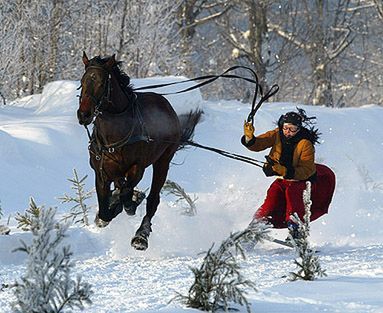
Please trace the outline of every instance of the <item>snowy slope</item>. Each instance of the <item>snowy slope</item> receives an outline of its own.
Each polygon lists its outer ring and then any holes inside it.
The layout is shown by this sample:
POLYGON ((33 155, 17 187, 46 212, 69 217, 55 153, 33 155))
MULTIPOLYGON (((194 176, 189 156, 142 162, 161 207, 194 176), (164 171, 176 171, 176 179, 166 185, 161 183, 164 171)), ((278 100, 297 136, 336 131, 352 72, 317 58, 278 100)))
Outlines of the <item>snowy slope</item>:
MULTIPOLYGON (((121 214, 105 229, 71 227, 69 231, 71 245, 76 261, 76 270, 95 287, 94 304, 86 312, 196 312, 174 302, 168 304, 177 291, 186 292, 193 278, 188 266, 199 266, 203 258, 197 253, 207 250, 213 242, 219 243, 232 232, 246 227, 254 211, 262 203, 267 188, 274 179, 265 177, 259 168, 195 148, 189 148, 177 153, 168 178, 179 183, 189 194, 197 196, 197 216, 191 217, 182 215, 170 196, 164 196, 154 219, 148 250, 143 253, 132 250, 129 243, 144 214, 144 205, 140 206, 136 217, 131 217, 121 214)), ((321 251, 320 258, 323 267, 327 269, 328 277, 312 282, 288 282, 282 277, 294 269, 293 252, 270 243, 258 246, 242 264, 244 273, 257 284, 258 292, 248 294, 254 312, 383 312, 383 231, 381 224, 383 217, 383 171, 380 164, 383 153, 383 135, 380 124, 383 119, 383 108, 371 105, 359 108, 333 109, 322 107, 302 106, 308 114, 317 116, 323 144, 317 145, 317 161, 331 167, 337 175, 337 187, 329 214, 312 224, 311 241, 321 251)), ((68 207, 60 204, 58 197, 70 192, 69 179, 75 167, 80 176, 89 175, 86 186, 93 188, 94 175, 88 164, 86 131, 77 124, 76 116, 78 82, 60 81, 46 85, 42 94, 20 99, 10 105, 0 109, 0 200, 4 215, 1 224, 5 224, 10 215, 11 236, 0 236, 0 283, 13 281, 23 274, 25 255, 11 252, 20 240, 30 241, 30 235, 17 229, 13 218, 16 212, 24 212, 32 195, 39 205, 57 206, 61 215, 68 207)), ((187 94, 168 96, 178 113, 186 112, 191 108, 202 107, 205 113, 202 123, 197 126, 194 141, 261 160, 267 152, 255 153, 247 151, 240 143, 243 120, 247 117, 249 106, 236 101, 204 102, 197 90, 187 94)), ((255 116, 256 133, 271 129, 281 113, 294 109, 296 104, 280 103, 266 103, 255 116)), ((11 290, 0 292, 0 312, 11 312, 10 303, 14 299, 11 290)), ((133 81, 136 86, 176 80, 174 77, 133 81)), ((139 187, 144 190, 149 186, 152 170, 148 169, 139 187)), ((285 238, 286 230, 273 231, 278 238, 285 238)))

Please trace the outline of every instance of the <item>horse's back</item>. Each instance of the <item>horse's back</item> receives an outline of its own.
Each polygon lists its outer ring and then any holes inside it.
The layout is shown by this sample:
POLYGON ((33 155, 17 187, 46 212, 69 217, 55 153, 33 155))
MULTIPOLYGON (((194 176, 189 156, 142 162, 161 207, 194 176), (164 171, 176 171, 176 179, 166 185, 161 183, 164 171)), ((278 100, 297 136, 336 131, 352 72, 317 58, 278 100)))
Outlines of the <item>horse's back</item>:
POLYGON ((167 99, 161 95, 155 93, 149 92, 144 93, 137 93, 138 108, 143 118, 144 124, 151 136, 156 137, 165 137, 174 140, 178 140, 180 136, 181 132, 180 125, 177 115, 175 111, 167 99))

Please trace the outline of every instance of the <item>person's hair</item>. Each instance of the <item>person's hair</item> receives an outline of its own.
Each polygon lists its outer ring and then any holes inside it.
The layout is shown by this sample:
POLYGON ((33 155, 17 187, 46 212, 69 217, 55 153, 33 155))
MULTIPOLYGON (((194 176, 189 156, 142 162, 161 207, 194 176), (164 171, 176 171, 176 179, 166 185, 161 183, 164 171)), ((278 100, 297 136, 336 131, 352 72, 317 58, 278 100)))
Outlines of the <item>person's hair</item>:
POLYGON ((315 116, 308 117, 304 109, 296 107, 297 112, 292 111, 282 115, 281 116, 278 121, 277 124, 281 131, 284 123, 290 123, 299 127, 306 129, 309 140, 314 144, 319 142, 319 138, 321 134, 318 128, 315 128, 316 120, 315 116))

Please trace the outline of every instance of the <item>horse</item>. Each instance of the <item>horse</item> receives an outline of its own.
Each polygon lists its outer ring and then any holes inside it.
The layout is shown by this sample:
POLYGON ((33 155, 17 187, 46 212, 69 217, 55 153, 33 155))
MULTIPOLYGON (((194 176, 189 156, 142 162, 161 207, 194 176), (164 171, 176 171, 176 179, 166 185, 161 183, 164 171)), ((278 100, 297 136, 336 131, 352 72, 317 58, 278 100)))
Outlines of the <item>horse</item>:
POLYGON ((151 221, 157 210, 160 200, 160 192, 166 180, 170 163, 177 150, 183 148, 194 134, 194 130, 201 118, 202 110, 197 109, 188 113, 178 116, 166 98, 159 94, 152 92, 135 92, 130 82, 130 77, 120 69, 121 62, 115 60, 115 55, 108 57, 96 56, 90 60, 84 51, 82 60, 85 66, 85 71, 81 79, 81 90, 77 115, 79 124, 87 128, 89 139, 89 151, 90 165, 95 173, 95 182, 98 204, 98 210, 94 223, 99 227, 105 227, 119 214, 124 210, 130 215, 135 215, 137 204, 134 200, 134 188, 141 180, 147 167, 152 166, 153 170, 151 186, 146 203, 146 214, 143 218, 140 226, 131 240, 131 246, 138 250, 146 250, 148 246, 148 238, 152 229, 151 221), (93 130, 90 135, 87 126, 93 123, 93 130))

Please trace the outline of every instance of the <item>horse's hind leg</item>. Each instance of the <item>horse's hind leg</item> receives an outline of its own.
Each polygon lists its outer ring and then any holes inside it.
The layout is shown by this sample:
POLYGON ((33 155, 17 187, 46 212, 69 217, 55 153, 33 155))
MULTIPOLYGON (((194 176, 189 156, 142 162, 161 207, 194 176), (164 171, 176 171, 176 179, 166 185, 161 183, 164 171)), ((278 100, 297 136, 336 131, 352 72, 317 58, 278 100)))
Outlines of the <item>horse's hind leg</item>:
POLYGON ((131 244, 135 249, 140 250, 146 250, 148 246, 148 238, 150 234, 151 230, 151 220, 153 216, 154 216, 160 201, 160 192, 165 182, 169 168, 169 164, 175 152, 176 151, 168 149, 171 151, 166 154, 166 153, 158 160, 153 164, 153 174, 151 188, 150 192, 147 198, 146 209, 146 214, 143 219, 141 224, 135 235, 132 239, 131 244))
POLYGON ((144 172, 144 167, 136 164, 129 169, 125 175, 125 178, 121 190, 120 199, 123 205, 124 209, 128 215, 135 215, 136 209, 139 204, 137 201, 133 201, 134 187, 139 183, 143 176, 144 172))

